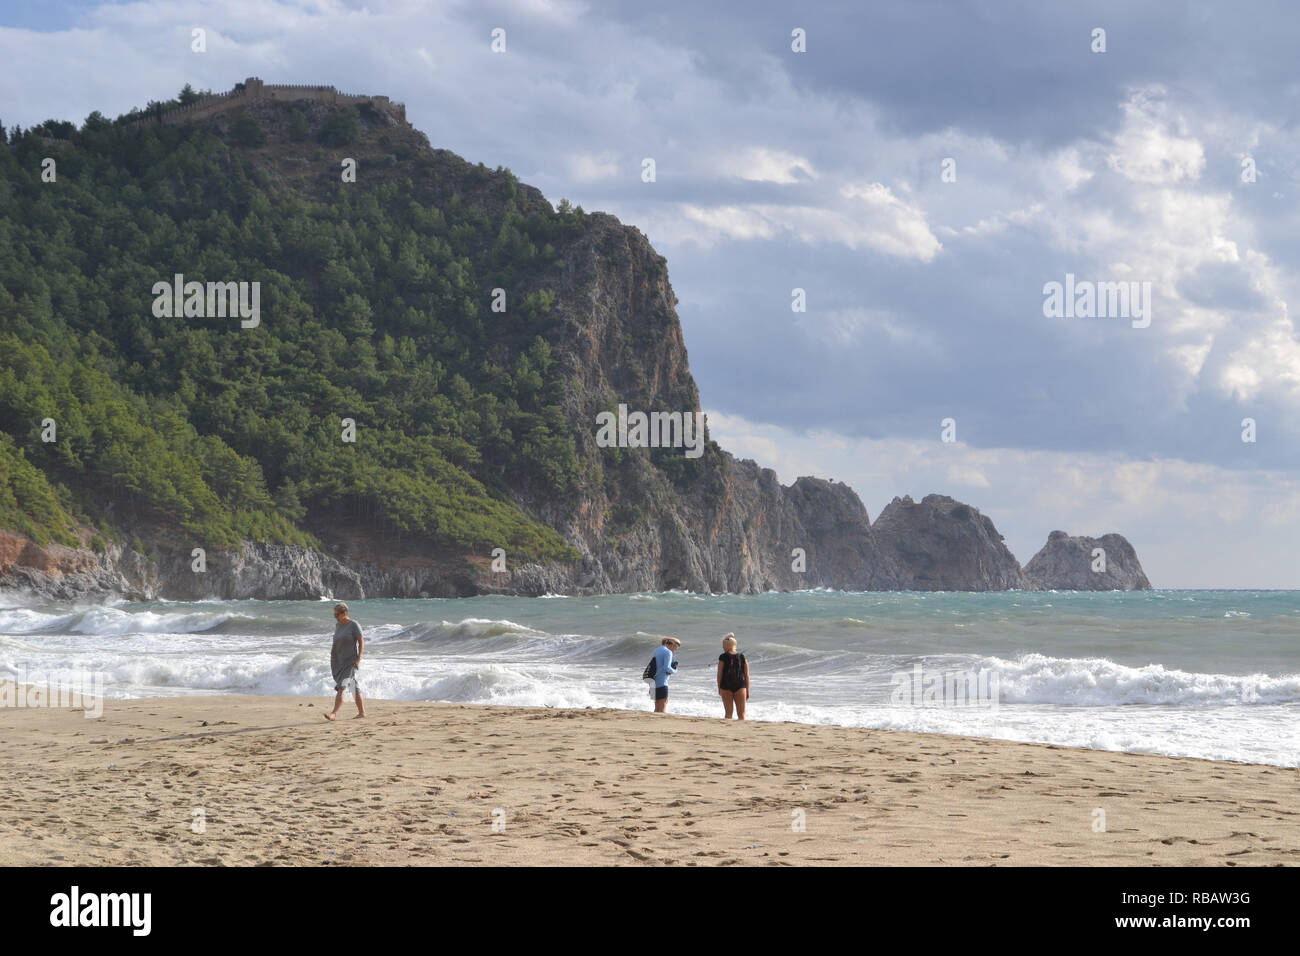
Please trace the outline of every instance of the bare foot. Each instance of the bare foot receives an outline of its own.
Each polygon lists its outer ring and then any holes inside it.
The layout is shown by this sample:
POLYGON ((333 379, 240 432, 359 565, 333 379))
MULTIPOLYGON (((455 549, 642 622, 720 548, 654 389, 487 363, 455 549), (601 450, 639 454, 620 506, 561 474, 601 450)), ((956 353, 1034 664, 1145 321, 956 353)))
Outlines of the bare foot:
POLYGON ((331 721, 335 721, 336 719, 335 715, 330 713, 322 714, 326 720, 331 721))
POLYGON ((367 715, 363 713, 355 714, 353 719, 358 719, 365 718, 367 715))

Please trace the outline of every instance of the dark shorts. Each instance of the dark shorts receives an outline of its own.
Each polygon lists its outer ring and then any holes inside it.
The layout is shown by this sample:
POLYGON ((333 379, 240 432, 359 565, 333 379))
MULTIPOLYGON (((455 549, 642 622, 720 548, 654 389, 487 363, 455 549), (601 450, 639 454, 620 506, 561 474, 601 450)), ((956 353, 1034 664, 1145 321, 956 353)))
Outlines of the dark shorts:
POLYGON ((735 694, 738 691, 747 689, 747 685, 743 684, 733 687, 734 686, 721 685, 720 690, 735 694))
POLYGON ((655 700, 668 699, 668 687, 666 686, 656 686, 654 695, 655 700))

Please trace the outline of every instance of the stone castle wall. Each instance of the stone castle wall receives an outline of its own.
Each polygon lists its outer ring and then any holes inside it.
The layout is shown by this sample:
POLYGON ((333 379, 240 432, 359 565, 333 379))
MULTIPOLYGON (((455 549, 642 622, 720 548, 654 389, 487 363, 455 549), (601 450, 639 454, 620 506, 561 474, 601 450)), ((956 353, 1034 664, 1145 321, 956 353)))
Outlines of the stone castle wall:
MULTIPOLYGON (((209 95, 194 103, 172 109, 162 114, 160 122, 168 125, 195 121, 242 105, 268 101, 291 102, 307 100, 336 105, 369 103, 394 115, 402 122, 406 122, 404 103, 394 103, 385 95, 357 95, 340 93, 334 86, 283 84, 266 85, 258 77, 249 77, 240 88, 218 94, 209 95)), ((152 117, 142 117, 140 121, 152 121, 152 117)))

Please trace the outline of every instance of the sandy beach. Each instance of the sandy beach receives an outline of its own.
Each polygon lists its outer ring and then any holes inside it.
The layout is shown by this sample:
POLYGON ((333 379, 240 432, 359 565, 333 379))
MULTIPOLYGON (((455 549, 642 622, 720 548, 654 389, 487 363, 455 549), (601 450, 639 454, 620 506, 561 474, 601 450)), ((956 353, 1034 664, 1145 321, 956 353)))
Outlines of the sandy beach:
POLYGON ((369 719, 353 720, 350 700, 334 725, 322 720, 326 697, 216 696, 105 701, 102 718, 88 720, 79 709, 1 708, 0 865, 316 865, 320 864, 507 865, 853 865, 1267 865, 1300 863, 1300 770, 944 736, 788 723, 736 722, 612 710, 570 710, 368 701, 369 719))

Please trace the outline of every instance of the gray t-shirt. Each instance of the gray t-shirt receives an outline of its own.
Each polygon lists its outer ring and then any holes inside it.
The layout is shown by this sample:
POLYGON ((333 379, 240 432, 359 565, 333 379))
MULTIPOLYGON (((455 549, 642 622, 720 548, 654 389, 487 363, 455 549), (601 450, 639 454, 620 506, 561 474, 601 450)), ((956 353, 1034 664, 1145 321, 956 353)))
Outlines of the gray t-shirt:
POLYGON ((361 636, 361 630, 356 621, 351 619, 344 623, 337 623, 334 635, 331 653, 331 671, 337 682, 353 676, 353 663, 358 655, 358 640, 361 636))

